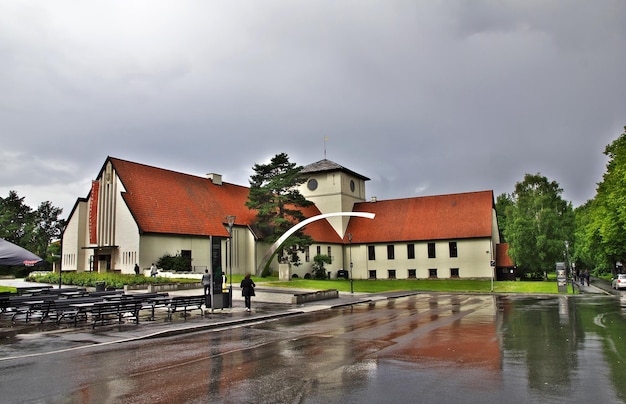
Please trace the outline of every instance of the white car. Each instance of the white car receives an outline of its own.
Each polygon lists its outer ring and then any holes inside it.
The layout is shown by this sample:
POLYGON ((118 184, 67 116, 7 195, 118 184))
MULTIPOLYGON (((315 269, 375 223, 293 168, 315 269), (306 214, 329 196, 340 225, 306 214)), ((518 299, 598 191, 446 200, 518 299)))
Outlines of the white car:
POLYGON ((621 289, 626 288, 626 274, 618 274, 617 277, 612 280, 612 288, 615 289, 621 289))

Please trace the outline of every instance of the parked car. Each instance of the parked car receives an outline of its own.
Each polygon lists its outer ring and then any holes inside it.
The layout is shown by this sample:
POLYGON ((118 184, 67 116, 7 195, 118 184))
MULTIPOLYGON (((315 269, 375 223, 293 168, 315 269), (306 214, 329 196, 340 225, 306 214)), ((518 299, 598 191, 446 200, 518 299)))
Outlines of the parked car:
POLYGON ((617 289, 626 289, 626 274, 618 274, 617 277, 612 280, 612 288, 617 289))

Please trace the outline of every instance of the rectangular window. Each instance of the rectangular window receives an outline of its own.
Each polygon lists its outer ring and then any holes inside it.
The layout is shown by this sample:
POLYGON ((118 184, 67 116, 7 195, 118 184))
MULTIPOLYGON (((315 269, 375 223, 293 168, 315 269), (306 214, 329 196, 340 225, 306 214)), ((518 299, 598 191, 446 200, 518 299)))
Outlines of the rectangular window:
POLYGON ((305 262, 310 262, 310 246, 306 246, 305 249, 305 262))
POLYGON ((430 269, 428 270, 429 272, 429 278, 437 278, 437 269, 430 269))
POLYGON ((449 251, 450 257, 455 258, 453 257, 458 257, 457 244, 457 242, 453 241, 451 242, 449 242, 449 251))
POLYGON ((395 255, 394 245, 387 245, 387 252, 388 260, 393 260, 395 255))
POLYGON ((369 275, 369 279, 376 279, 376 270, 370 270, 368 271, 369 275))
POLYGON ((332 262, 332 250, 331 246, 328 246, 327 249, 327 254, 330 260, 329 264, 333 263, 332 262))
POLYGON ((368 260, 375 260, 375 246, 371 245, 369 246, 368 247, 368 260))
POLYGON ((388 279, 396 279, 396 270, 392 269, 388 270, 388 279))
POLYGON ((411 279, 416 279, 416 269, 408 269, 408 278, 411 279))
POLYGON ((451 268, 450 271, 450 277, 453 278, 459 278, 459 268, 451 268))
POLYGON ((433 242, 429 242, 428 245, 428 258, 436 258, 435 249, 435 243, 433 242))
POLYGON ((415 259, 415 244, 407 244, 407 258, 410 259, 415 259))
POLYGON ((321 255, 321 246, 317 246, 316 249, 317 254, 315 255, 321 255))

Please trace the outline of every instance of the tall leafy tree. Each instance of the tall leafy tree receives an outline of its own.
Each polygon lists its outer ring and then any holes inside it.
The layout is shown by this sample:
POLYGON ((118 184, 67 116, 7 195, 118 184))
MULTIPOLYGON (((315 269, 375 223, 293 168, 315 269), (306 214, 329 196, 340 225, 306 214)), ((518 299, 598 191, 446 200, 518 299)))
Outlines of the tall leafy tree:
POLYGON ((62 208, 54 207, 50 201, 46 201, 41 203, 34 213, 34 227, 32 243, 33 247, 33 252, 42 257, 46 256, 51 241, 60 238, 62 231, 66 224, 65 220, 60 219, 59 217, 62 213, 62 208))
POLYGON ((42 202, 36 210, 32 210, 29 206, 24 203, 24 197, 19 197, 16 191, 10 191, 6 198, 0 197, 0 237, 29 250, 42 258, 46 258, 54 252, 59 253, 55 249, 49 250, 52 240, 59 239, 66 222, 59 218, 63 209, 53 206, 50 201, 42 202))
MULTIPOLYGON (((273 157, 269 164, 257 164, 253 166, 254 173, 250 178, 250 188, 248 200, 246 206, 257 211, 257 219, 255 226, 265 240, 270 243, 274 242, 288 230, 299 222, 306 218, 300 209, 313 205, 297 190, 298 186, 304 183, 308 179, 300 175, 303 167, 292 163, 286 153, 280 153, 273 157)), ((298 251, 303 251, 305 247, 312 244, 313 240, 300 230, 292 235, 283 245, 282 251, 279 251, 279 256, 287 259, 295 265, 299 265, 298 251)))
POLYGON ((626 126, 622 135, 612 143, 606 146, 604 153, 609 159, 603 179, 598 185, 596 195, 587 210, 586 225, 581 239, 593 254, 592 258, 596 267, 607 269, 615 272, 617 263, 626 261, 626 126))
POLYGON ((16 191, 10 191, 6 198, 0 198, 0 237, 8 241, 26 248, 28 246, 31 233, 33 229, 33 224, 34 214, 31 208, 24 203, 24 197, 19 197, 16 191))
POLYGON ((506 237, 504 236, 505 230, 507 226, 507 211, 511 209, 515 205, 511 195, 505 193, 500 195, 496 199, 496 211, 498 223, 498 226, 500 230, 500 238, 501 242, 506 242, 506 237))
POLYGON ((577 264, 577 267, 588 269, 601 268, 609 268, 610 264, 603 252, 602 245, 602 240, 597 222, 600 218, 597 214, 598 210, 595 208, 595 200, 588 200, 585 204, 580 206, 575 209, 575 248, 573 252, 573 258, 577 264))
POLYGON ((512 204, 506 210, 506 226, 504 232, 509 245, 509 254, 520 270, 524 273, 539 273, 554 270, 556 262, 564 261, 565 244, 567 240, 573 248, 574 217, 573 209, 570 203, 561 198, 562 190, 557 183, 539 174, 526 174, 523 181, 516 184, 514 192, 511 196, 512 204))

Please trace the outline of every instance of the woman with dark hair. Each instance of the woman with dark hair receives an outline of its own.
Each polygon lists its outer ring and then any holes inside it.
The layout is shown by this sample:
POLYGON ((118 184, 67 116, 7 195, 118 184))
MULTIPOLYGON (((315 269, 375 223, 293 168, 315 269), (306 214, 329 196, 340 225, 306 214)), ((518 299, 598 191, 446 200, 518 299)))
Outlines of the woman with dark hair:
POLYGON ((242 289, 242 296, 244 297, 246 310, 249 311, 251 310, 251 297, 256 295, 254 289, 256 285, 255 284, 250 277, 250 274, 246 274, 244 278, 241 282, 240 286, 242 289))

